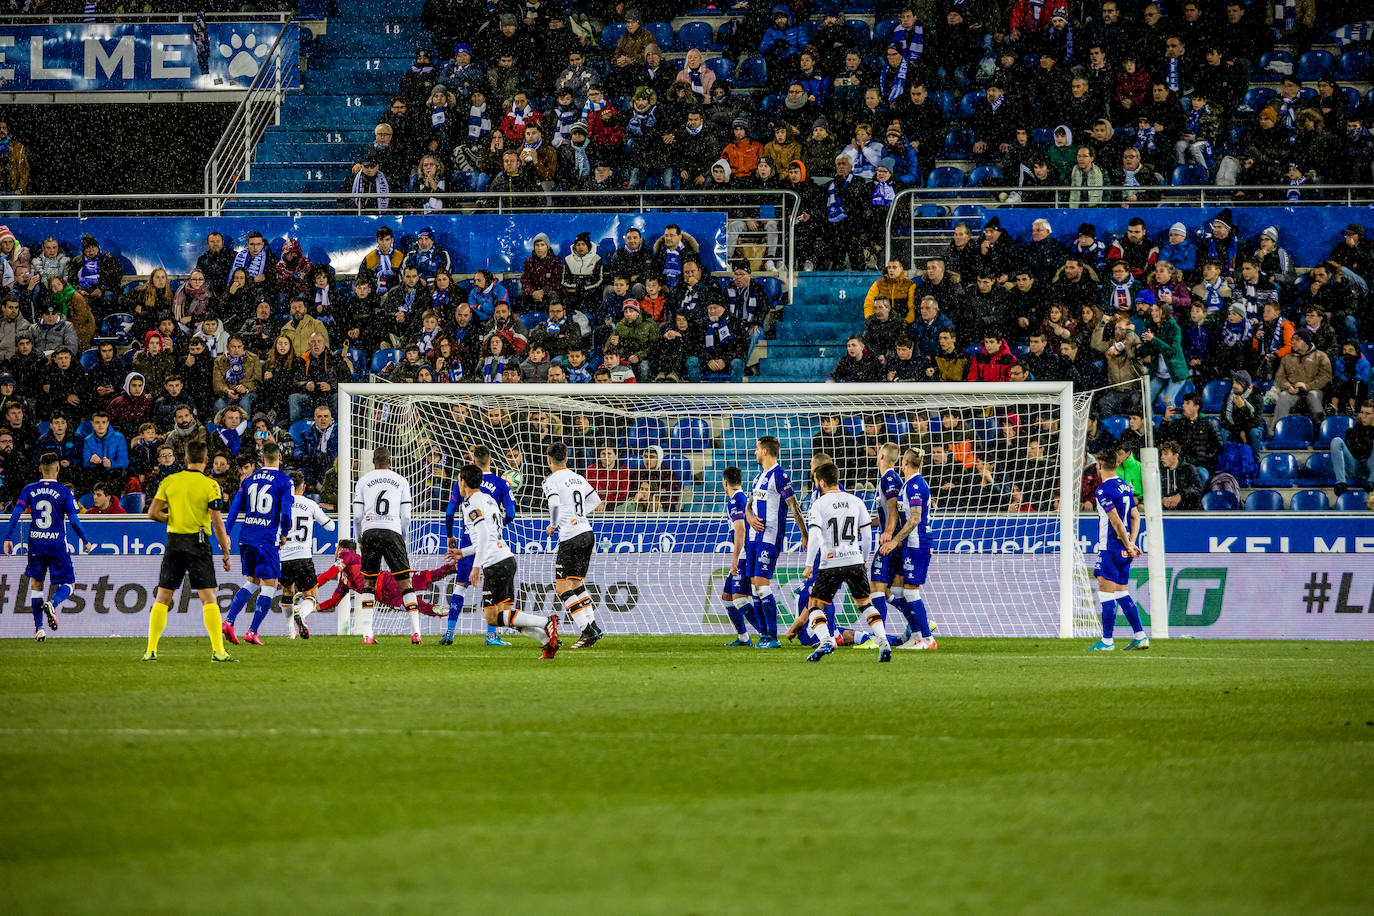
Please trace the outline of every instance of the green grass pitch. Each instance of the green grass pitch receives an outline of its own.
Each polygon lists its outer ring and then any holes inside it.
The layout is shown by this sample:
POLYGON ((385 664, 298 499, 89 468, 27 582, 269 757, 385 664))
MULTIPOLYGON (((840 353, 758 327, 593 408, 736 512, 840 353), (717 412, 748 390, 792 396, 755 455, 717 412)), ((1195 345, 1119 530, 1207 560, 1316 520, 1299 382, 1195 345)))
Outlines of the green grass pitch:
POLYGON ((815 666, 795 647, 773 652, 719 648, 723 638, 610 638, 596 648, 541 663, 531 642, 490 650, 469 636, 450 650, 393 637, 372 648, 340 637, 236 647, 243 664, 212 667, 206 639, 164 639, 158 663, 140 664, 141 640, 54 640, 0 644, 0 845, 0 909, 7 913, 824 913, 1371 913, 1374 902, 1374 647, 1362 644, 1160 641, 1147 653, 1086 656, 1086 641, 942 640, 938 653, 903 653, 880 667, 872 650, 844 649, 815 666))

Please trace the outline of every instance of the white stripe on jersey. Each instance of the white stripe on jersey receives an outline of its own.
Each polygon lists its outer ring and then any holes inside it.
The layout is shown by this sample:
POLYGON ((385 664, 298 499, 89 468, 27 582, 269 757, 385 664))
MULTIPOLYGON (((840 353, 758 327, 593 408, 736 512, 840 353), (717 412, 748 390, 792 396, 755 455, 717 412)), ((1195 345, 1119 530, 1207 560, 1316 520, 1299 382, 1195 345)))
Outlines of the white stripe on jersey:
POLYGON ((286 539, 280 550, 281 561, 309 559, 313 556, 313 526, 317 523, 327 530, 334 530, 336 526, 333 520, 312 500, 302 495, 295 495, 291 512, 291 527, 286 539))
POLYGON ((485 568, 513 556, 501 535, 501 509, 490 496, 477 490, 462 505, 463 522, 473 545, 465 550, 471 550, 475 566, 485 568))
POLYGON ((358 479, 353 499, 353 510, 356 529, 360 535, 369 530, 384 529, 405 535, 412 509, 412 493, 409 481, 392 470, 372 470, 358 479))
POLYGON ((556 524, 560 544, 592 530, 587 516, 601 504, 601 498, 585 478, 566 467, 553 472, 544 482, 543 489, 549 507, 551 518, 556 524))
POLYGON ((861 499, 841 491, 834 491, 815 500, 809 510, 807 519, 808 527, 812 531, 808 555, 809 560, 818 560, 815 569, 827 569, 864 563, 865 546, 870 538, 871 515, 861 499))

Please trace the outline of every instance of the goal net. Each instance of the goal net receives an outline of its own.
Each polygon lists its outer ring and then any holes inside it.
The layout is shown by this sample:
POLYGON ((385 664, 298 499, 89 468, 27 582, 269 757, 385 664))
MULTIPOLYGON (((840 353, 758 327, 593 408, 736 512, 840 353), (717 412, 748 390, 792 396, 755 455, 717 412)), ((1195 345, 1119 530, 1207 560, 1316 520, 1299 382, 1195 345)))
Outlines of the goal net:
MULTIPOLYGON (((388 446, 393 469, 411 480, 416 504, 407 539, 416 570, 440 566, 445 545, 444 512, 453 482, 473 446, 484 445, 494 458, 493 470, 509 483, 518 512, 505 534, 519 561, 517 608, 544 615, 560 611, 552 586, 555 539, 546 533, 544 446, 558 439, 569 445, 570 464, 597 488, 605 504, 592 519, 598 542, 586 585, 607 631, 644 634, 732 634, 719 594, 730 565, 732 534, 720 478, 725 467, 740 467, 747 493, 758 471, 754 446, 763 435, 778 439, 782 464, 805 511, 811 499, 810 464, 815 452, 827 453, 840 468, 842 485, 877 509, 877 449, 885 441, 922 449, 932 497, 932 565, 923 593, 941 635, 1050 637, 1091 634, 1100 618, 1076 525, 1089 399, 1056 382, 998 385, 386 385, 345 385, 341 435, 351 460, 340 462, 341 530, 348 531, 352 481, 370 469, 373 448, 388 446)), ((774 586, 784 623, 794 609, 805 563, 800 532, 790 520, 774 586)), ((437 582, 430 599, 445 610, 453 579, 437 582)), ((377 614, 381 631, 404 629, 404 614, 377 614)), ((461 632, 480 632, 480 614, 463 614, 461 632)), ((854 607, 837 607, 843 625, 853 622, 854 607)))

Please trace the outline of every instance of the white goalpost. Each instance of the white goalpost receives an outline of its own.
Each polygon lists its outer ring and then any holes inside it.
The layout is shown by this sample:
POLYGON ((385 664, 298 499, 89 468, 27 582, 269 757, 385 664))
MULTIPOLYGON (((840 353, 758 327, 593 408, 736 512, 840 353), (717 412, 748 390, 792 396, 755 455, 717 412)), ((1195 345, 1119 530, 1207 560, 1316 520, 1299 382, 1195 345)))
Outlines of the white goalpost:
MULTIPOLYGON (((346 384, 341 387, 339 485, 340 537, 350 532, 352 483, 370 468, 373 448, 388 446, 393 469, 411 480, 416 503, 407 539, 415 569, 440 565, 445 544, 444 511, 452 483, 472 447, 485 445, 516 499, 516 515, 505 534, 519 561, 517 608, 537 613, 559 612, 552 587, 554 539, 547 535, 541 484, 547 473, 543 448, 555 439, 569 445, 570 465, 596 485, 607 506, 592 518, 598 544, 587 582, 601 624, 611 633, 732 634, 718 595, 730 564, 731 535, 720 478, 725 467, 740 467, 747 492, 758 469, 753 450, 760 436, 773 436, 804 512, 810 500, 809 466, 814 452, 826 452, 840 468, 842 485, 876 508, 877 446, 886 441, 922 449, 932 494, 932 561, 925 599, 942 636, 1088 637, 1100 625, 1094 583, 1077 527, 1089 394, 1075 394, 1068 383, 851 385, 821 384, 576 385, 346 384)), ((784 618, 793 613, 804 560, 800 532, 790 520, 776 579, 784 618)), ((480 616, 467 612, 460 622, 460 632, 481 632, 480 616)), ((453 580, 438 585, 435 603, 444 608, 453 580)), ((844 624, 854 609, 837 609, 844 624)), ((349 615, 339 614, 342 633, 349 615)))

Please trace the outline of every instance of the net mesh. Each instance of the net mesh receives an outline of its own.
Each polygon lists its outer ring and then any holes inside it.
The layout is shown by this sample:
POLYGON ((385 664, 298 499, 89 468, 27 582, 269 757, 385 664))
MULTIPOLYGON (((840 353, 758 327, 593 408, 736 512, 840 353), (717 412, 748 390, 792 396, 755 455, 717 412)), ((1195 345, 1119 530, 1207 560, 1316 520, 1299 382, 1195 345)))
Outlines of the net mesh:
MULTIPOLYGON (((417 504, 407 537, 415 569, 441 565, 445 541, 444 511, 458 470, 477 444, 493 454, 493 470, 509 482, 518 512, 505 534, 519 561, 517 608, 545 614, 559 610, 552 590, 554 539, 546 533, 544 446, 557 439, 568 443, 571 467, 588 477, 607 505, 591 519, 599 541, 587 582, 602 624, 614 633, 732 633, 718 596, 730 566, 731 528, 726 516, 721 471, 739 466, 747 493, 758 470, 754 449, 759 436, 774 436, 781 444, 780 462, 790 476, 804 512, 811 499, 809 471, 813 453, 828 453, 840 469, 842 485, 876 509, 877 448, 886 441, 925 451, 924 475, 932 488, 932 565, 924 597, 942 635, 1051 637, 1060 635, 1060 449, 1072 449, 1074 473, 1065 497, 1077 505, 1089 399, 1076 397, 1073 418, 1061 417, 1058 395, 988 394, 973 384, 943 391, 926 385, 867 394, 756 395, 733 385, 719 395, 636 394, 633 386, 588 386, 550 395, 514 386, 455 387, 453 394, 409 393, 405 386, 350 397, 352 478, 369 469, 372 448, 389 446, 393 469, 411 479, 417 504)), ((1076 530, 1064 541, 1075 556, 1072 595, 1075 635, 1091 635, 1097 619, 1095 596, 1076 530)), ((790 521, 774 589, 791 612, 804 565, 800 530, 790 521)), ((378 628, 396 630, 404 630, 404 616, 378 613, 378 628)), ((452 579, 438 583, 430 598, 443 609, 453 587, 452 579)), ((469 613, 459 630, 477 633, 483 622, 469 613)), ((852 620, 853 607, 840 608, 841 624, 852 620)))

